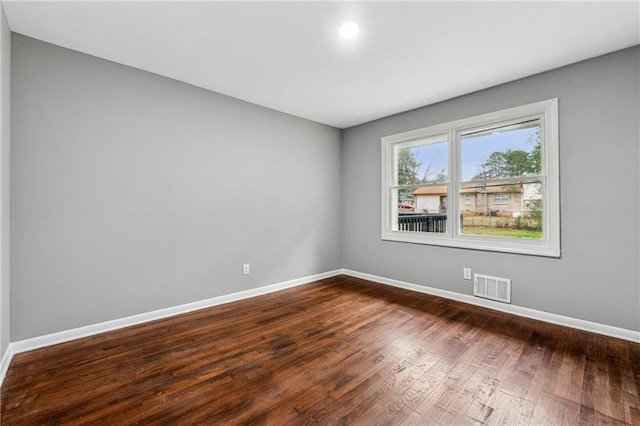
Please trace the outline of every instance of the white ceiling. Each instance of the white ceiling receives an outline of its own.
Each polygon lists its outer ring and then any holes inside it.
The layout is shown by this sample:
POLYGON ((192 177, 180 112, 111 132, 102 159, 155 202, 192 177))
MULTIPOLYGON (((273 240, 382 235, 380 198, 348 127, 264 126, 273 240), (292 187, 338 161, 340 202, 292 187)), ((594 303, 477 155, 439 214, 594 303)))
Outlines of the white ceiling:
POLYGON ((297 2, 28 2, 2 1, 12 31, 65 47, 138 68, 301 117, 343 128, 436 102, 635 45, 640 44, 640 5, 637 1, 616 3, 612 2, 297 2), (339 38, 337 32, 341 23, 348 20, 359 22, 360 36, 348 42, 339 38))

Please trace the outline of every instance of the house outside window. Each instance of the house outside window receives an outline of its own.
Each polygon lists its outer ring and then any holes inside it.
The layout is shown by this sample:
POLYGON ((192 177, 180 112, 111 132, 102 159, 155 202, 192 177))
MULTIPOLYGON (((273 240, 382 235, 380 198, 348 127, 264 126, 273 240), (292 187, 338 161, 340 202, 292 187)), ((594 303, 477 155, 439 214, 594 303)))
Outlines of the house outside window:
POLYGON ((557 119, 557 99, 550 100, 428 127, 382 138, 382 218, 381 235, 384 240, 548 256, 560 256, 559 235, 559 177, 557 119), (411 198, 414 209, 401 211, 397 207, 401 201, 411 198))

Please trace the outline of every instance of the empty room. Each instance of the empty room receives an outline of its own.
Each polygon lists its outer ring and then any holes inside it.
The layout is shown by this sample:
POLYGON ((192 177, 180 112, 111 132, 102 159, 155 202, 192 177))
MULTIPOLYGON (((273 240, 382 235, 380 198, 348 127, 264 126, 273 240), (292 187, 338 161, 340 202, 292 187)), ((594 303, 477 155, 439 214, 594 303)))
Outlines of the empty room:
POLYGON ((640 424, 640 5, 637 1, 365 2, 1 1, 0 14, 0 425, 85 424, 547 425, 640 424))

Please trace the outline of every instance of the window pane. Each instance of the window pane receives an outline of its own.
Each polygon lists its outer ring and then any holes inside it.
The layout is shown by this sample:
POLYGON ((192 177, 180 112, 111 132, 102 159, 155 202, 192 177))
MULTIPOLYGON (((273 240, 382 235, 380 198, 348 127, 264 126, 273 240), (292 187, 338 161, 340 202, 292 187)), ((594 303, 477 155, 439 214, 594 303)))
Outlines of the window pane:
POLYGON ((521 183, 482 184, 474 183, 462 184, 459 195, 461 202, 461 233, 465 235, 476 235, 488 237, 542 239, 543 235, 542 230, 542 183, 538 180, 521 183))
POLYGON ((397 230, 401 231, 439 233, 446 233, 447 223, 447 217, 446 213, 447 203, 447 195, 448 189, 446 185, 433 185, 431 186, 404 188, 396 190, 397 197, 395 205, 397 209, 397 230))
POLYGON ((396 171, 393 207, 395 211, 394 226, 398 225, 396 230, 402 231, 426 233, 446 233, 447 228, 446 211, 447 207, 448 179, 447 165, 448 161, 447 135, 439 135, 411 141, 396 145, 394 149, 396 171))
POLYGON ((448 181, 447 162, 447 147, 446 136, 442 136, 427 138, 400 145, 396 147, 397 180, 397 185, 401 186, 406 185, 416 185, 428 183, 444 183, 448 181))
POLYGON ((461 136, 461 181, 478 181, 523 176, 532 176, 541 174, 541 148, 540 125, 539 120, 535 120, 486 130, 467 132, 461 136))

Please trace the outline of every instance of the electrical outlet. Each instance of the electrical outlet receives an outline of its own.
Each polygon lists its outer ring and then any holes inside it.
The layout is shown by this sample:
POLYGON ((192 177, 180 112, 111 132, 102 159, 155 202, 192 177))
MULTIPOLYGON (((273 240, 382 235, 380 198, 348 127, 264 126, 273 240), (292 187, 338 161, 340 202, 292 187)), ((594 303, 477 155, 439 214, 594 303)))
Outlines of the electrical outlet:
POLYGON ((250 273, 250 264, 243 264, 242 267, 242 274, 245 275, 249 275, 250 273))
POLYGON ((472 275, 471 270, 470 268, 463 268, 463 278, 466 280, 470 280, 472 279, 472 275))

